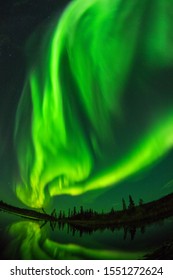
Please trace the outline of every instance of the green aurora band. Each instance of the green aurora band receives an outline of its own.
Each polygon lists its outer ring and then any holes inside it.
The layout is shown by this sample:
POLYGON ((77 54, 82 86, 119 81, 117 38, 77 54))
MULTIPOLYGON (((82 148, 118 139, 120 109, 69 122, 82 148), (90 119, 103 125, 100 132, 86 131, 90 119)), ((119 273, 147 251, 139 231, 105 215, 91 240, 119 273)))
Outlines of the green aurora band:
MULTIPOLYGON (((173 61, 172 43, 170 37, 170 29, 172 18, 169 12, 169 5, 173 5, 173 1, 162 0, 154 1, 150 24, 142 39, 141 30, 148 1, 130 0, 75 0, 67 7, 58 21, 52 24, 49 31, 37 51, 30 64, 28 74, 17 111, 15 135, 14 137, 17 154, 20 175, 15 186, 17 196, 22 202, 31 207, 42 207, 50 196, 64 194, 77 195, 92 190, 104 188, 115 185, 129 176, 133 175, 153 165, 171 150, 173 146, 173 109, 170 102, 165 108, 155 110, 155 115, 150 119, 150 123, 139 134, 134 144, 129 140, 129 145, 121 157, 117 153, 118 147, 116 139, 118 131, 116 127, 117 123, 123 123, 125 118, 125 112, 124 100, 127 86, 139 48, 141 48, 144 62, 143 71, 148 68, 152 71, 172 65, 173 61), (107 149, 112 151, 111 156, 107 149)), ((29 44, 28 49, 33 50, 36 40, 34 36, 29 44)))

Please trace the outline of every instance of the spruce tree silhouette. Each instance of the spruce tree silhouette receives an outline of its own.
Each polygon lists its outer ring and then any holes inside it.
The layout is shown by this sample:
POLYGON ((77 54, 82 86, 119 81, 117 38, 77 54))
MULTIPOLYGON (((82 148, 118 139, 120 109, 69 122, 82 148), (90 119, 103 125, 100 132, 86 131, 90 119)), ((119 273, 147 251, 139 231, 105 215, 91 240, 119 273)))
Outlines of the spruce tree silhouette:
POLYGON ((134 210, 135 206, 135 204, 133 200, 131 195, 129 195, 129 204, 128 209, 130 210, 134 210))

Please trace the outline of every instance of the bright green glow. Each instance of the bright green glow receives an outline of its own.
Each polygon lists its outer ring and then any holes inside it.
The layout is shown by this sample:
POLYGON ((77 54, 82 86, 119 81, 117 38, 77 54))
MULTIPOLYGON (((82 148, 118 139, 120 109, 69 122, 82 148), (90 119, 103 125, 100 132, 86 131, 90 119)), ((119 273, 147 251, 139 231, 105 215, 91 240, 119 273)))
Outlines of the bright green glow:
MULTIPOLYGON (((133 174, 150 165, 163 156, 169 149, 173 147, 173 114, 167 118, 165 122, 163 122, 158 126, 151 130, 151 132, 145 137, 143 139, 140 143, 137 143, 133 150, 128 154, 126 156, 123 160, 108 168, 82 185, 72 187, 72 191, 71 193, 75 194, 79 194, 85 191, 100 188, 104 188, 107 186, 115 184, 119 182, 123 179, 133 174)), ((60 194, 57 189, 56 186, 52 186, 50 193, 53 195, 60 194)))
POLYGON ((43 228, 41 230, 39 224, 31 222, 19 222, 11 225, 9 231, 11 238, 10 242, 6 249, 7 259, 10 255, 15 260, 16 256, 20 259, 29 259, 33 260, 37 259, 41 260, 45 259, 46 260, 52 259, 56 260, 79 259, 119 259, 136 259, 143 256, 147 252, 133 252, 117 250, 116 251, 100 250, 86 248, 78 245, 72 244, 66 244, 64 245, 54 241, 50 240, 47 236, 47 234, 43 228))
MULTIPOLYGON (((158 117, 153 120, 145 133, 140 134, 136 144, 129 148, 124 157, 118 160, 115 155, 114 163, 108 163, 105 169, 98 172, 100 161, 102 166, 107 159, 107 152, 104 145, 108 142, 114 152, 116 147, 115 121, 123 121, 124 116, 123 107, 123 100, 127 82, 132 69, 142 25, 141 19, 145 10, 146 1, 96 0, 90 1, 77 0, 71 3, 45 40, 38 57, 29 72, 18 110, 16 124, 15 140, 18 155, 20 178, 16 188, 17 196, 26 204, 32 207, 42 207, 48 197, 64 193, 74 195, 88 191, 114 185, 129 176, 152 164, 165 155, 173 147, 173 119, 172 108, 163 114, 159 113, 158 117)), ((166 44, 165 37, 165 30, 168 23, 164 18, 159 16, 164 1, 160 0, 151 30, 148 34, 148 45, 144 46, 149 64, 154 63, 151 59, 152 53, 158 53, 163 49, 161 43, 166 44), (156 30, 157 40, 152 40, 153 30, 156 30)), ((166 56, 172 58, 172 49, 167 48, 166 56)), ((162 66, 163 58, 163 54, 160 59, 162 66)))

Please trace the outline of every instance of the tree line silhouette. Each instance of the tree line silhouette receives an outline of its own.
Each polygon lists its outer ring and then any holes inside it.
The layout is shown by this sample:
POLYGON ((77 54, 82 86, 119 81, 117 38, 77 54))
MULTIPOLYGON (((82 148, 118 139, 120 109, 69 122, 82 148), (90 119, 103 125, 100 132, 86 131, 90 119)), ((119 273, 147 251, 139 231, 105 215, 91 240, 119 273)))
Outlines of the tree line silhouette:
POLYGON ((53 228, 56 222, 71 223, 78 225, 81 224, 89 228, 94 228, 94 226, 101 227, 101 226, 105 227, 108 225, 122 225, 120 226, 129 225, 141 226, 146 224, 169 217, 173 215, 173 192, 161 198, 144 204, 142 199, 140 197, 138 204, 135 205, 135 203, 131 195, 129 195, 129 199, 127 205, 124 198, 122 198, 122 210, 116 210, 113 206, 108 213, 103 211, 103 209, 100 213, 92 209, 92 208, 85 210, 82 205, 78 210, 75 205, 72 209, 68 209, 68 213, 62 210, 61 209, 57 215, 57 209, 53 209, 52 214, 47 214, 43 208, 41 213, 32 209, 25 209, 10 205, 0 200, 0 210, 13 213, 25 217, 39 220, 50 221, 53 228))
POLYGON ((142 206, 143 204, 144 203, 142 198, 139 199, 139 201, 138 205, 135 205, 135 203, 131 195, 129 195, 129 202, 127 206, 126 202, 124 198, 122 198, 122 210, 115 210, 114 207, 111 208, 109 212, 107 212, 107 213, 102 210, 102 212, 100 213, 96 211, 91 208, 84 210, 84 208, 82 205, 78 211, 75 205, 73 208, 73 209, 68 208, 68 213, 62 210, 61 209, 58 214, 57 216, 56 209, 53 209, 51 216, 55 217, 60 220, 67 219, 74 219, 78 220, 83 219, 90 219, 99 216, 99 217, 104 216, 112 216, 119 212, 123 213, 121 212, 131 211, 135 210, 135 207, 138 206, 142 206))

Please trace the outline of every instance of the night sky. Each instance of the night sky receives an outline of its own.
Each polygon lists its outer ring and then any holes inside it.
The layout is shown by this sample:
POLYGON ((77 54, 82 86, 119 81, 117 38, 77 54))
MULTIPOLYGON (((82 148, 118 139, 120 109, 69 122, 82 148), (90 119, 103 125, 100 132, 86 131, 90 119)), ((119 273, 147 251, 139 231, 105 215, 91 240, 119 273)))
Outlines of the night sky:
MULTIPOLYGON (((137 205, 140 198, 147 202, 161 197, 173 191, 173 177, 172 173, 173 159, 173 144, 171 131, 172 123, 173 85, 172 74, 173 56, 170 48, 171 40, 169 32, 171 21, 168 16, 165 20, 168 28, 164 32, 162 22, 158 23, 159 7, 155 7, 154 0, 148 6, 142 5, 127 18, 138 18, 130 25, 137 24, 138 30, 135 48, 130 46, 130 38, 129 45, 124 47, 129 35, 124 25, 121 30, 124 35, 123 50, 121 54, 115 42, 110 40, 111 49, 107 48, 104 54, 104 46, 97 43, 97 47, 100 52, 91 71, 87 65, 85 74, 86 80, 82 80, 81 69, 78 64, 77 56, 80 51, 80 59, 86 61, 82 57, 81 45, 87 42, 78 33, 85 34, 84 30, 88 30, 88 34, 97 35, 97 30, 92 34, 94 24, 91 18, 91 31, 88 25, 80 25, 75 33, 77 38, 71 52, 75 62, 73 70, 69 71, 69 66, 73 58, 67 56, 65 43, 64 51, 60 60, 60 78, 63 89, 63 94, 68 93, 63 99, 66 125, 69 124, 68 131, 69 135, 75 131, 77 137, 70 135, 69 154, 75 150, 78 157, 80 158, 75 144, 83 147, 86 141, 88 149, 83 149, 85 152, 89 150, 92 157, 93 167, 88 177, 91 182, 92 190, 75 196, 54 191, 58 178, 51 178, 52 189, 46 181, 45 193, 49 189, 53 195, 46 204, 47 208, 54 206, 60 209, 66 209, 82 205, 87 208, 91 207, 97 210, 108 210, 112 207, 122 209, 122 197, 128 202, 129 193, 137 205), (95 75, 96 83, 91 85, 97 93, 93 102, 85 101, 85 111, 80 98, 76 98, 79 89, 84 92, 90 82, 90 74, 95 75), (110 184, 108 188, 98 188, 92 183, 94 179, 101 185, 106 172, 113 174, 115 172, 128 173, 118 181, 110 184), (127 71, 126 78, 122 78, 122 89, 116 89, 115 77, 111 74, 113 70, 119 73, 127 71), (130 70, 126 70, 126 59, 123 60, 123 55, 128 56, 131 47, 133 51, 133 60, 129 62, 130 70), (140 155, 151 147, 151 154, 144 163, 140 161, 140 155), (71 88, 66 85, 71 83, 75 98, 71 97, 71 88), (76 126, 71 123, 70 114, 77 122, 76 126), (130 164, 136 166, 130 171, 125 171, 130 164), (104 89, 106 82, 109 94, 105 95, 104 89), (116 64, 121 55, 120 66, 116 69, 116 64), (102 53, 104 57, 101 62, 97 62, 102 53), (103 90, 103 100, 98 96, 103 90), (106 69, 103 76, 101 65, 106 69), (134 162, 139 155, 139 161, 134 162), (76 84, 72 83, 72 76, 76 84), (69 98, 71 103, 67 106, 69 98), (76 132, 79 127, 81 132, 76 132), (115 62, 111 61, 115 56, 115 62), (113 104, 115 109, 111 109, 113 104)), ((44 87, 47 72, 43 70, 48 63, 48 43, 42 47, 43 38, 47 29, 51 30, 46 38, 50 38, 56 21, 64 8, 69 1, 23 0, 20 1, 6 1, 1 5, 0 26, 0 83, 1 87, 0 118, 0 198, 9 203, 17 205, 23 205, 14 192, 15 181, 21 182, 23 165, 27 165, 27 155, 32 153, 33 147, 29 148, 31 135, 32 120, 31 115, 34 110, 31 103, 26 83, 29 71, 35 64, 40 90, 44 87), (13 137, 16 129, 18 137, 13 137), (22 93, 24 97, 20 102, 22 93), (26 84, 26 90, 22 90, 26 84), (18 123, 16 126, 16 114, 18 123), (22 150, 22 156, 19 155, 22 150)), ((47 156, 50 147, 55 141, 50 131, 51 143, 45 145, 46 141, 38 146, 44 148, 46 155, 43 160, 48 171, 53 156, 47 156)), ((87 155, 84 159, 88 166, 91 158, 87 155)), ((160 18, 166 18, 167 12, 166 7, 160 18)), ((25 202, 22 193, 21 200, 28 206, 33 206, 25 202)), ((28 171, 33 160, 28 163, 28 171)), ((114 34, 110 26, 109 32, 114 34)), ((126 10, 130 10, 130 3, 126 10)), ((27 182, 28 174, 24 180, 27 182)), ((125 7, 119 7, 120 11, 125 7)), ((94 11, 90 17, 94 17, 94 11)), ((84 182, 88 181, 86 176, 84 182)), ((41 95, 40 100, 44 99, 41 95)), ((85 53, 90 55, 89 51, 85 53)))

